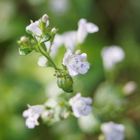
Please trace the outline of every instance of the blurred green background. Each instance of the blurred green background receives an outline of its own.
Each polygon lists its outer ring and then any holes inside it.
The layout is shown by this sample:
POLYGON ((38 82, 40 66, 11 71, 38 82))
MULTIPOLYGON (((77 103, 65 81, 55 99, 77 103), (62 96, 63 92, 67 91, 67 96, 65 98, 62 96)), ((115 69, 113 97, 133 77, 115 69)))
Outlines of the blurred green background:
POLYGON ((0 0, 0 140, 97 140, 101 132, 99 127, 99 123, 107 121, 115 121, 123 123, 126 127, 126 140, 140 140, 140 73, 140 0, 0 0), (24 120, 22 117, 22 113, 25 109, 27 104, 39 104, 44 102, 47 95, 46 89, 50 82, 53 82, 54 78, 52 69, 45 69, 37 66, 37 62, 38 56, 35 54, 30 54, 26 56, 19 56, 18 51, 18 47, 16 43, 20 36, 25 34, 25 28, 29 23, 30 19, 35 20, 41 17, 45 12, 50 16, 51 23, 58 28, 60 33, 71 30, 77 30, 77 23, 80 18, 86 18, 88 21, 93 22, 99 26, 100 30, 97 34, 89 35, 84 44, 81 45, 81 49, 88 54, 88 59, 92 66, 89 72, 84 76, 78 76, 75 80, 76 84, 75 87, 77 91, 82 92, 83 95, 93 97, 95 106, 95 112, 98 119, 95 120, 95 127, 90 131, 85 131, 78 126, 78 121, 73 117, 67 119, 67 120, 59 122, 51 126, 42 124, 33 130, 30 130, 25 127, 24 120), (109 74, 105 72, 102 64, 101 51, 104 46, 112 45, 115 44, 121 46, 125 52, 125 60, 119 64, 115 73, 114 83, 107 82, 107 78, 109 74), (135 81, 137 85, 137 88, 134 93, 129 96, 125 96, 122 92, 122 87, 129 81, 135 81), (122 99, 123 103, 120 106, 114 103, 117 99, 120 103, 122 99), (108 94, 110 87, 112 92, 109 97, 105 95, 108 94), (113 107, 104 109, 104 106, 113 107), (121 97, 117 95, 121 93, 121 97))

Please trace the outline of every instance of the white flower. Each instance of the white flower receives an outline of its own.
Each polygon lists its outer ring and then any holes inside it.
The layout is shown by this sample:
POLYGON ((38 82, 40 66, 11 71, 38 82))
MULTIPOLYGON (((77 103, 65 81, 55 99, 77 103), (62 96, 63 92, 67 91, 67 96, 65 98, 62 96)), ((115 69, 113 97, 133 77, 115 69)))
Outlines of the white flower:
POLYGON ((68 10, 70 5, 70 1, 68 0, 49 0, 49 6, 51 11, 54 12, 55 16, 57 13, 57 15, 61 15, 65 14, 68 10))
POLYGON ((103 63, 105 68, 108 69, 112 69, 115 65, 116 63, 120 62, 124 59, 125 55, 123 49, 119 48, 121 47, 115 46, 109 46, 111 47, 106 47, 103 49, 101 55, 102 53, 103 63))
POLYGON ((75 76, 79 74, 83 74, 87 73, 88 69, 89 71, 90 65, 88 61, 87 63, 87 55, 86 53, 78 54, 77 55, 78 50, 74 55, 71 51, 72 50, 68 50, 65 54, 63 60, 63 65, 64 65, 66 66, 68 70, 70 75, 73 76, 75 76))
POLYGON ((54 110, 50 109, 51 110, 46 110, 42 113, 41 117, 43 120, 44 121, 50 121, 54 116, 54 112, 55 114, 54 110))
POLYGON ((51 33, 54 34, 58 33, 57 32, 57 29, 55 27, 51 29, 51 33))
POLYGON ((42 35, 42 32, 40 28, 40 23, 41 21, 42 20, 44 20, 41 22, 45 22, 46 23, 46 27, 50 26, 49 25, 49 22, 48 17, 46 14, 41 17, 43 18, 40 20, 34 21, 36 22, 31 22, 31 24, 26 27, 26 31, 29 32, 30 32, 34 35, 37 36, 37 37, 42 35))
POLYGON ((44 14, 41 19, 42 21, 42 22, 46 23, 46 27, 49 26, 49 16, 46 14, 44 14))
POLYGON ((105 136, 105 140, 124 140, 124 133, 125 129, 124 125, 120 124, 117 124, 113 122, 110 122, 102 124, 101 129, 105 136))
POLYGON ((137 84, 133 81, 128 81, 130 82, 127 82, 123 88, 123 90, 125 95, 129 95, 133 93, 136 89, 137 88, 137 84))
POLYGON ((44 107, 41 105, 37 105, 33 106, 28 106, 28 109, 23 112, 23 117, 26 118, 26 122, 25 123, 27 127, 32 129, 33 128, 38 125, 39 125, 39 124, 38 120, 40 116, 43 112, 44 111, 44 107))
POLYGON ((76 31, 71 31, 65 32, 62 34, 57 36, 56 39, 57 37, 57 42, 61 42, 62 43, 58 45, 61 46, 59 45, 64 45, 68 51, 68 49, 69 49, 73 51, 74 51, 75 48, 78 44, 83 43, 88 34, 89 33, 93 33, 98 31, 100 29, 94 24, 86 21, 86 19, 80 19, 78 23, 78 30, 76 31))
POLYGON ((71 105, 74 115, 75 116, 77 117, 86 116, 90 113, 92 109, 91 105, 92 103, 92 99, 88 97, 81 97, 81 94, 79 93, 77 93, 77 95, 73 97, 69 100, 69 104, 71 105))
POLYGON ((54 108, 58 105, 57 100, 56 98, 49 98, 44 105, 49 108, 54 108))
POLYGON ((40 67, 43 67, 47 66, 47 62, 48 62, 47 58, 44 56, 40 56, 38 60, 38 62, 37 62, 40 67))
POLYGON ((43 33, 42 32, 39 26, 40 22, 39 20, 34 22, 33 22, 29 25, 26 27, 26 31, 29 32, 33 33, 34 35, 39 36, 43 33))
POLYGON ((91 113, 89 115, 78 118, 78 123, 81 129, 82 130, 87 133, 93 133, 94 131, 95 129, 95 132, 98 127, 99 127, 100 123, 98 119, 91 113))
POLYGON ((94 33, 99 31, 99 30, 98 26, 92 23, 86 21, 88 20, 85 19, 80 19, 78 23, 77 38, 78 43, 83 43, 89 32, 90 33, 94 33))

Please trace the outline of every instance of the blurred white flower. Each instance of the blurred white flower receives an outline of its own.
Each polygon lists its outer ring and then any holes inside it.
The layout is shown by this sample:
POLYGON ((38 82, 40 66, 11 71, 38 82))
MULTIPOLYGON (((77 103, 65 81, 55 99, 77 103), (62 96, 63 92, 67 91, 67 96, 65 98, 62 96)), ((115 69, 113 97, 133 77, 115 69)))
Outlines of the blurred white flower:
POLYGON ((105 140, 124 140, 124 133, 125 129, 124 125, 115 123, 113 122, 107 122, 109 123, 104 123, 101 125, 101 129, 105 136, 105 140))
POLYGON ((85 19, 80 19, 78 23, 77 38, 77 42, 79 43, 83 43, 86 38, 88 34, 89 33, 94 33, 99 31, 99 30, 98 26, 92 23, 86 21, 88 20, 85 19))
POLYGON ((44 106, 40 105, 36 105, 32 106, 28 106, 28 109, 23 112, 23 117, 26 118, 26 122, 25 123, 27 127, 31 129, 38 125, 39 125, 39 124, 38 120, 40 116, 44 110, 44 106))
POLYGON ((58 44, 56 45, 57 47, 60 46, 64 45, 68 51, 69 49, 73 51, 74 51, 76 46, 79 44, 84 42, 88 34, 89 33, 93 33, 98 31, 99 30, 97 26, 94 24, 86 21, 86 19, 80 19, 78 23, 78 30, 76 31, 72 31, 64 32, 64 33, 60 35, 56 35, 56 37, 54 39, 54 44, 58 44))
POLYGON ((121 48, 117 46, 109 46, 111 47, 107 47, 103 48, 102 52, 101 53, 103 60, 104 67, 107 69, 112 69, 115 65, 116 63, 120 62, 124 59, 125 55, 125 54, 122 48, 121 48))
POLYGON ((90 65, 88 61, 87 63, 87 54, 85 53, 80 54, 76 53, 79 51, 77 51, 74 55, 71 50, 68 50, 65 54, 63 60, 63 65, 65 65, 67 67, 68 71, 71 76, 75 76, 79 74, 83 74, 87 73, 88 69, 89 71, 90 65))
POLYGON ((124 85, 123 90, 125 95, 129 95, 133 93, 136 89, 137 88, 137 84, 133 81, 130 81, 128 82, 124 85))
POLYGON ((89 115, 81 117, 78 119, 78 123, 80 127, 83 131, 87 133, 91 133, 95 131, 97 130, 95 129, 98 129, 100 123, 98 119, 97 121, 97 119, 91 112, 89 115))
POLYGON ((82 97, 80 93, 76 93, 78 94, 76 95, 69 100, 69 103, 72 108, 74 115, 75 116, 77 117, 86 116, 90 113, 92 109, 91 105, 92 103, 92 99, 88 97, 82 97))
POLYGON ((41 21, 46 23, 46 27, 50 26, 49 25, 48 15, 46 14, 44 14, 41 19, 34 22, 33 21, 26 27, 26 31, 29 32, 30 32, 34 35, 37 36, 41 36, 42 34, 42 32, 40 28, 40 23, 41 21))
POLYGON ((49 98, 56 98, 62 93, 63 93, 62 89, 60 89, 57 85, 56 81, 54 79, 53 81, 48 83, 46 87, 46 96, 49 98), (52 95, 52 93, 53 93, 53 94, 52 95))
POLYGON ((54 26, 51 30, 52 35, 53 34, 56 34, 57 32, 57 30, 54 26))
POLYGON ((55 114, 54 110, 50 109, 51 110, 45 110, 41 115, 41 119, 42 117, 43 121, 50 121, 54 116, 54 112, 55 114))
POLYGON ((46 27, 50 26, 49 25, 49 16, 46 14, 44 14, 41 19, 42 22, 46 23, 46 27))
POLYGON ((38 59, 38 60, 37 64, 41 67, 43 67, 47 66, 47 62, 48 62, 47 58, 44 56, 40 56, 38 59))
POLYGON ((55 108, 56 107, 58 103, 57 104, 57 99, 55 98, 49 98, 44 105, 47 107, 51 108, 55 108))
POLYGON ((26 27, 26 31, 29 32, 30 32, 37 36, 41 36, 42 32, 40 28, 39 29, 39 25, 40 21, 39 20, 34 22, 33 22, 29 25, 26 27))
POLYGON ((49 0, 49 6, 51 11, 55 13, 53 14, 59 15, 63 15, 64 14, 69 10, 70 6, 70 1, 68 0, 49 0))

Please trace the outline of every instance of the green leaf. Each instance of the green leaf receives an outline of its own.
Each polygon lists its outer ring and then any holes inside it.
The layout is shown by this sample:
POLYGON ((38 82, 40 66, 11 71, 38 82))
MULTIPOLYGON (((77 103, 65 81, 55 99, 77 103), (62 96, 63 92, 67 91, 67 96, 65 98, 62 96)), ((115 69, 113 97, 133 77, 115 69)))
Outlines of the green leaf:
POLYGON ((19 48, 19 54, 22 55, 26 55, 30 53, 31 51, 32 53, 32 49, 28 48, 19 48))

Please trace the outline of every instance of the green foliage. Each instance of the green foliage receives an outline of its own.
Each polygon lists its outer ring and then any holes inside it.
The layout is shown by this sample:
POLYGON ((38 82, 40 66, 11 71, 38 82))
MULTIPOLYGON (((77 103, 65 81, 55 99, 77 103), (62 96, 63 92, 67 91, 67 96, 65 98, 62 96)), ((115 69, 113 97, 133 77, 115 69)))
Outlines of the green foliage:
MULTIPOLYGON (((46 0, 34 1, 35 0, 19 1, 18 0, 10 1, 0 0, 0 5, 0 140, 82 140, 97 139, 101 132, 99 128, 102 122, 113 120, 114 121, 123 123, 126 128, 126 140, 140 140, 140 97, 139 93, 140 81, 139 75, 140 67, 139 59, 140 61, 140 37, 139 29, 140 21, 139 15, 140 13, 140 3, 138 0, 132 1, 115 1, 109 0, 108 2, 91 0, 71 0, 69 6, 65 12, 57 13, 54 8, 50 8, 50 0, 46 0), (25 127, 23 118, 22 117, 22 113, 28 103, 34 104, 44 102, 48 94, 45 89, 49 87, 49 80, 53 79, 54 81, 52 69, 44 70, 36 66, 36 63, 38 55, 29 54, 32 50, 34 42, 23 42, 25 43, 17 42, 22 45, 19 49, 22 54, 26 54, 33 55, 33 57, 18 56, 16 40, 25 32, 24 30, 30 18, 36 19, 46 12, 49 14, 54 25, 58 28, 60 32, 64 32, 67 30, 76 29, 76 24, 79 18, 85 18, 98 24, 100 28, 99 34, 91 35, 81 47, 89 55, 88 59, 91 64, 91 68, 86 77, 82 76, 76 78, 74 88, 78 91, 84 91, 85 95, 93 97, 94 102, 93 104, 93 108, 95 123, 95 127, 93 124, 92 130, 86 131, 80 128, 77 120, 72 117, 59 123, 59 121, 52 126, 48 126, 44 121, 44 125, 38 127, 34 130, 29 130, 25 127), (101 49, 105 46, 111 45, 116 44, 122 46, 126 55, 125 59, 121 64, 117 66, 117 72, 113 71, 112 75, 104 71, 101 58, 101 49), (124 94, 123 87, 129 81, 136 81, 137 87, 133 94, 129 95, 124 94), (28 48, 26 43, 30 44, 28 48)), ((65 90, 69 90, 70 85, 68 81, 68 86, 65 90)), ((63 54, 60 49, 60 57, 63 54)), ((60 86, 64 86, 62 82, 60 86)))

